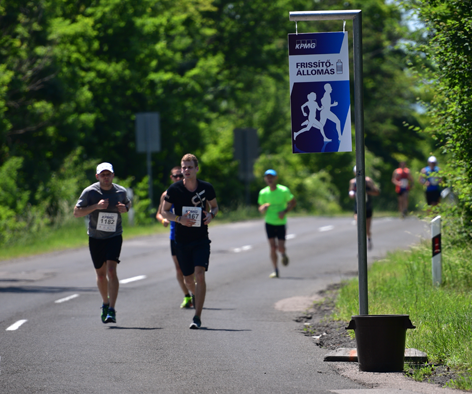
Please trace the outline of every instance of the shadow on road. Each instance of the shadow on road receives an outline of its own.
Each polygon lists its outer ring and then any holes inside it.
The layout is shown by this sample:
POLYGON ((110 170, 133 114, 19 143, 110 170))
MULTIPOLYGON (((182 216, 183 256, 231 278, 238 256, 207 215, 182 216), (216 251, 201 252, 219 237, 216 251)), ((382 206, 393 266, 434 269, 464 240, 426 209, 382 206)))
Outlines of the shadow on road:
POLYGON ((11 286, 7 287, 0 287, 0 293, 53 293, 55 294, 59 293, 80 292, 82 293, 87 292, 96 292, 96 288, 72 287, 65 287, 43 286, 11 286))
POLYGON ((157 327, 132 327, 114 326, 109 326, 108 329, 113 330, 140 330, 144 331, 149 330, 160 330, 163 328, 157 327))
POLYGON ((198 330, 211 331, 218 331, 235 332, 251 331, 253 330, 247 329, 239 329, 241 330, 233 329, 218 329, 202 327, 198 330))

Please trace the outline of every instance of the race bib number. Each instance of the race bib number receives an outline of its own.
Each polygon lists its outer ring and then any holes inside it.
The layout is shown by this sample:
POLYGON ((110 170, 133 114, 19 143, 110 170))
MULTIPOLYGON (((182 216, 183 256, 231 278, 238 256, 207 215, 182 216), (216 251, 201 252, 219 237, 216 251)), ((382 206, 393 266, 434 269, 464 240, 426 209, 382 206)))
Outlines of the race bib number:
POLYGON ((409 179, 401 179, 400 182, 400 187, 403 188, 407 188, 409 183, 408 180, 409 179))
POLYGON ((118 213, 100 212, 99 213, 97 225, 97 230, 108 232, 115 232, 116 230, 118 219, 118 213))
POLYGON ((194 225, 191 227, 201 227, 202 209, 201 207, 195 207, 183 206, 182 209, 182 215, 196 221, 194 225))
POLYGON ((435 185, 434 186, 439 184, 439 180, 438 177, 430 177, 429 180, 431 185, 435 185))

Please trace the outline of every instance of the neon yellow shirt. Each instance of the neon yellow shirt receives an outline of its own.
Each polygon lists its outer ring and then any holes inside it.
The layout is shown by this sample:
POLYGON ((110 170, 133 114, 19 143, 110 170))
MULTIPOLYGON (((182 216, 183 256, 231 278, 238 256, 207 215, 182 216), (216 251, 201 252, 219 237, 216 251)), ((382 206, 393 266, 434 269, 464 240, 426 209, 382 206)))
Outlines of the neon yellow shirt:
POLYGON ((265 220, 267 224, 274 225, 285 225, 287 222, 287 218, 281 219, 278 216, 279 213, 287 208, 287 203, 293 199, 294 197, 290 190, 285 186, 277 184, 275 189, 277 190, 271 191, 269 186, 266 187, 259 192, 258 203, 260 205, 267 203, 271 204, 265 212, 265 220))

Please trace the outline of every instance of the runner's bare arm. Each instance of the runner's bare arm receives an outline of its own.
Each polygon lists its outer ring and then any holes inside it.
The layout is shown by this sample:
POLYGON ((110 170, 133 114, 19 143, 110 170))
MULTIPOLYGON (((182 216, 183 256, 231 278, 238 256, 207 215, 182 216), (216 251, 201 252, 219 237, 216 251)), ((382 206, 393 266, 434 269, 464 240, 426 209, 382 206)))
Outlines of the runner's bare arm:
POLYGON ((380 194, 380 190, 375 184, 372 179, 368 178, 366 178, 366 186, 369 186, 371 190, 367 192, 367 194, 373 196, 377 196, 380 194))
POLYGON ((296 205, 296 200, 294 196, 288 203, 286 209, 280 212, 279 213, 278 215, 280 219, 283 219, 288 212, 293 209, 296 205))
POLYGON ((356 194, 355 189, 354 191, 355 179, 351 179, 349 185, 349 197, 352 199, 354 199, 356 194))
POLYGON ((182 216, 179 216, 172 212, 171 213, 172 205, 170 202, 164 201, 164 205, 161 209, 161 215, 162 215, 164 219, 166 219, 170 221, 175 221, 175 222, 188 227, 189 227, 194 225, 196 221, 188 217, 188 213, 184 212, 182 212, 182 216))
POLYGON ((204 211, 205 215, 206 215, 205 218, 204 223, 205 225, 209 224, 214 217, 215 217, 218 212, 219 209, 216 198, 215 199, 208 201, 209 209, 210 207, 209 211, 204 211))
POLYGON ((288 203, 287 205, 286 212, 287 213, 293 209, 297 204, 297 202, 294 196, 288 203))
POLYGON ((124 204, 120 202, 118 202, 116 206, 117 206, 118 211, 121 213, 125 213, 129 211, 129 208, 131 204, 131 202, 129 202, 126 204, 124 204))
POLYGON ((419 182, 424 185, 426 183, 426 179, 425 174, 426 173, 424 169, 422 169, 419 176, 419 182))
POLYGON ((392 176, 391 182, 396 186, 400 186, 400 182, 397 179, 397 172, 398 171, 394 170, 392 176))
POLYGON ((164 225, 164 227, 166 227, 168 226, 170 222, 162 216, 161 211, 163 207, 164 200, 166 193, 167 192, 163 192, 160 199, 160 203, 157 211, 156 218, 156 219, 164 225))
POLYGON ((106 200, 101 200, 96 204, 89 206, 85 207, 81 207, 75 206, 74 209, 74 217, 78 218, 86 216, 98 209, 105 209, 107 208, 109 203, 107 198, 106 200))
POLYGON ((265 213, 265 211, 269 208, 270 204, 269 203, 265 203, 261 205, 260 205, 258 209, 260 213, 265 213))
POLYGON ((172 204, 166 201, 164 201, 164 205, 161 207, 160 212, 163 219, 167 219, 169 221, 174 221, 178 222, 178 220, 175 220, 179 218, 179 217, 171 211, 172 207, 172 204))

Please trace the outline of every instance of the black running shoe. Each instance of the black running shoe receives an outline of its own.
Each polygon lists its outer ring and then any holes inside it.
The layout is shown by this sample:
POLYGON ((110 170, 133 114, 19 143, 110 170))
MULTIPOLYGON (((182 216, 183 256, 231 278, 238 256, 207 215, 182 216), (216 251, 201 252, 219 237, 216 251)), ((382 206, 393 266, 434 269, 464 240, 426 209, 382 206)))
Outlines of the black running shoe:
POLYGON ((199 329, 201 326, 201 321, 199 317, 198 316, 194 316, 193 320, 189 327, 191 329, 199 329))
POLYGON ((104 323, 116 323, 116 312, 113 308, 109 308, 108 310, 108 314, 107 315, 104 323))

